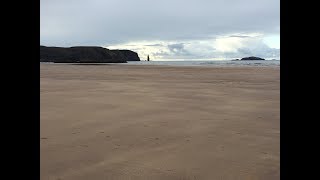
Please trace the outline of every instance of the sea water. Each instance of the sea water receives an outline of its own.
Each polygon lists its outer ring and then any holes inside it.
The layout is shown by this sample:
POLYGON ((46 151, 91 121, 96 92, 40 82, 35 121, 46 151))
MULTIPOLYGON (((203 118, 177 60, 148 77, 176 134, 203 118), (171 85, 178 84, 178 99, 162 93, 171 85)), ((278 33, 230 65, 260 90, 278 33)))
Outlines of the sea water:
POLYGON ((129 61, 125 64, 134 65, 159 65, 178 66, 211 66, 224 67, 229 66, 233 67, 238 66, 270 66, 272 67, 277 66, 275 67, 280 66, 280 60, 234 60, 236 61, 228 60, 197 60, 189 61, 191 60, 184 61, 180 61, 182 60, 176 61, 161 60, 157 61, 129 61))

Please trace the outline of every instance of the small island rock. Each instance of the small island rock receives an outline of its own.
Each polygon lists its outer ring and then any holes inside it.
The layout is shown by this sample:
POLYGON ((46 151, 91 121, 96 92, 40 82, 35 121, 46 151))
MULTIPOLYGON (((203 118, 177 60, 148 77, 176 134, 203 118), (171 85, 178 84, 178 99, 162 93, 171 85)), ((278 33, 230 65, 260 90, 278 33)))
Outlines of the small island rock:
POLYGON ((265 60, 265 59, 257 57, 252 56, 250 57, 245 57, 240 60, 265 60))

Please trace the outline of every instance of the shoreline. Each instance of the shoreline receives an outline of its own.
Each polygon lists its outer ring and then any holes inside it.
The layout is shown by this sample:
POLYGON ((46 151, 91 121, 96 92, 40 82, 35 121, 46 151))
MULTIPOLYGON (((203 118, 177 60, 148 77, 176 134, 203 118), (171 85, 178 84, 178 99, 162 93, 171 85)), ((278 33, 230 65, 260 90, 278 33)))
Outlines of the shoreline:
POLYGON ((83 66, 87 65, 94 66, 94 65, 98 66, 102 65, 111 66, 143 66, 147 67, 151 66, 162 67, 177 67, 175 68, 184 67, 190 67, 209 68, 280 68, 280 65, 205 65, 207 64, 201 65, 175 65, 169 64, 171 65, 165 64, 139 64, 121 63, 77 63, 43 63, 43 62, 39 64, 56 65, 83 65, 83 66))

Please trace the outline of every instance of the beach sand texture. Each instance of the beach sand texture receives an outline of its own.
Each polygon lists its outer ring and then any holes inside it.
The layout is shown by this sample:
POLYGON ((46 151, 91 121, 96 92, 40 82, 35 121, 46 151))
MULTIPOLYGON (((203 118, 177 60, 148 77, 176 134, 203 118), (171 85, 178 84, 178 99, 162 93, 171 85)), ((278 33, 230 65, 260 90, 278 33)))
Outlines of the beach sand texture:
POLYGON ((228 179, 251 180, 255 179, 264 180, 275 180, 280 179, 280 67, 182 67, 131 65, 78 65, 56 64, 40 64, 40 104, 40 136, 40 162, 41 180, 120 180, 124 179, 177 180, 215 180, 228 179))

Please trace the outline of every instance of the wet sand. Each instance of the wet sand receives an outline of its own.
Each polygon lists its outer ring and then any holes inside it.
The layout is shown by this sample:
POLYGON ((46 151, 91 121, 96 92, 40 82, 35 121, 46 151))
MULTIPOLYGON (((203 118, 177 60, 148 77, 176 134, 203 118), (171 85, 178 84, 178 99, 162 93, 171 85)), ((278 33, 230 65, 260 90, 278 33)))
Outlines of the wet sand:
POLYGON ((280 67, 230 67, 226 68, 202 67, 182 67, 123 65, 87 65, 41 64, 40 92, 41 108, 40 150, 41 180, 93 180, 110 179, 191 180, 242 179, 276 180, 280 178, 280 67))

